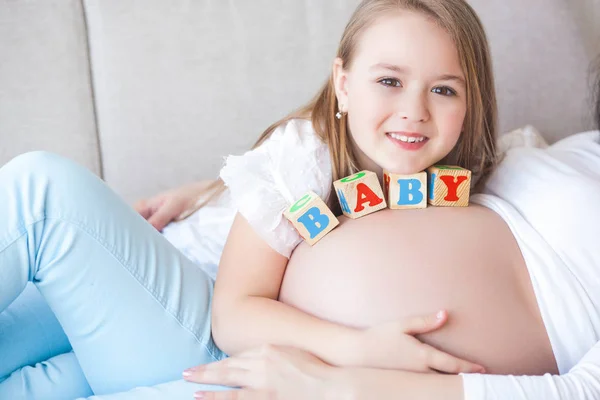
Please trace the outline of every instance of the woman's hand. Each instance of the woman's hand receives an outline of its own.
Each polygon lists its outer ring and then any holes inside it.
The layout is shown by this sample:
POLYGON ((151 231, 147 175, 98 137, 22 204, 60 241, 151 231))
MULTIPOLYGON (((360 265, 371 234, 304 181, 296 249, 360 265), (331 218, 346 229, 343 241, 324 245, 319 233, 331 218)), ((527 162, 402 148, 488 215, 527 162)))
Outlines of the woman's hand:
POLYGON ((230 391, 201 391, 194 394, 195 399, 212 400, 286 400, 377 399, 441 399, 456 400, 464 398, 462 379, 455 375, 445 375, 427 374, 395 370, 360 368, 343 368, 330 366, 308 353, 294 348, 267 346, 259 350, 249 351, 225 360, 184 371, 184 379, 195 383, 232 386, 230 391), (239 387, 238 391, 232 387, 239 387))
POLYGON ((440 372, 453 374, 464 373, 483 373, 484 369, 482 366, 460 359, 419 341, 414 335, 422 334, 434 331, 443 326, 448 320, 448 314, 443 310, 434 315, 408 318, 399 322, 393 322, 375 326, 364 330, 358 334, 354 351, 348 353, 350 358, 348 364, 352 366, 389 369, 397 369, 406 371, 436 373, 440 372))
POLYGON ((200 181, 161 193, 151 198, 138 201, 133 208, 160 232, 167 224, 176 219, 184 217, 183 213, 191 209, 196 203, 201 193, 209 187, 215 181, 200 181))
POLYGON ((185 380, 198 383, 222 385, 242 388, 241 390, 213 392, 197 392, 194 398, 210 400, 285 400, 328 399, 330 394, 334 389, 331 377, 335 369, 309 353, 291 347, 279 347, 267 345, 260 349, 248 351, 221 361, 193 368, 185 371, 183 375, 185 380))

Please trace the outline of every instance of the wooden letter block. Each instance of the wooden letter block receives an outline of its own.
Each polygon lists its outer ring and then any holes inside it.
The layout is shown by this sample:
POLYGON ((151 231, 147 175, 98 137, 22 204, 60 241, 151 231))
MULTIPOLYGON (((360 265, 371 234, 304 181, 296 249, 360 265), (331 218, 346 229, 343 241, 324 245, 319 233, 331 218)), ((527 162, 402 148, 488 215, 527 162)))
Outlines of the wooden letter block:
POLYGON ((358 173, 334 182, 334 186, 343 214, 353 219, 356 219, 387 207, 384 195, 378 178, 375 173, 368 171, 362 171, 358 173))
POLYGON ((424 171, 416 174, 406 175, 396 174, 384 171, 384 192, 390 209, 421 209, 427 207, 427 173, 424 171))
POLYGON ((428 201, 430 205, 437 206, 464 207, 468 206, 469 200, 471 181, 471 171, 457 166, 433 166, 427 169, 428 175, 428 186, 429 192, 428 201))
POLYGON ((338 220, 331 211, 326 204, 316 193, 310 191, 284 212, 284 216, 290 221, 305 241, 311 246, 316 243, 339 224, 338 220))

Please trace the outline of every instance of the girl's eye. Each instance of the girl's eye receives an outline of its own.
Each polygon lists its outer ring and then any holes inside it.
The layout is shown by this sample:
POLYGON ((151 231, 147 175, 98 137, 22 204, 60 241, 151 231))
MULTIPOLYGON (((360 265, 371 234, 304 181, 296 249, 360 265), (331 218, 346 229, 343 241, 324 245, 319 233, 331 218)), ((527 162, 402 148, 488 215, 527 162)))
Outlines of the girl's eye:
POLYGON ((432 89, 432 92, 436 94, 439 94, 445 96, 456 96, 456 92, 452 89, 451 88, 446 86, 441 86, 443 87, 436 87, 432 89))
POLYGON ((387 87, 401 87, 402 85, 400 81, 394 78, 384 78, 379 81, 380 84, 387 87))

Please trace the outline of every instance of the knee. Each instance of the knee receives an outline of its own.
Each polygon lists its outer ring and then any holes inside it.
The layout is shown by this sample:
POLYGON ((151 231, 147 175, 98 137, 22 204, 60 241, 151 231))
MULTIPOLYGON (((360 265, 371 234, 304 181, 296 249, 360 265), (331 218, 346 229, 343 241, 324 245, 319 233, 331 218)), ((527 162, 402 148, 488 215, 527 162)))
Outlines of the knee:
POLYGON ((18 166, 20 170, 21 169, 26 167, 30 167, 43 168, 49 165, 65 160, 62 156, 48 151, 31 151, 19 155, 14 158, 7 163, 6 166, 14 167, 14 165, 18 166))
POLYGON ((48 151, 30 151, 17 156, 0 169, 19 176, 27 176, 31 175, 38 176, 43 176, 54 175, 56 172, 59 176, 64 174, 68 171, 75 171, 83 168, 70 159, 48 151))
POLYGON ((20 155, 14 158, 4 166, 0 168, 0 186, 5 185, 11 185, 11 182, 22 188, 42 187, 46 187, 49 182, 53 182, 53 186, 63 186, 69 188, 74 187, 78 185, 82 187, 89 187, 90 182, 100 180, 98 176, 88 169, 72 160, 54 153, 43 151, 32 151, 20 155))

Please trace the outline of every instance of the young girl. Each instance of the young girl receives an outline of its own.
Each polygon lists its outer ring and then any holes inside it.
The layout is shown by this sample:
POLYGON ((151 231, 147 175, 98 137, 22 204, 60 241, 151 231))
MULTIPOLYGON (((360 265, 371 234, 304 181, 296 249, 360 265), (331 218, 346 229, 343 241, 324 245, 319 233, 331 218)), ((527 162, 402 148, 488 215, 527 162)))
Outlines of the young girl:
POLYGON ((473 171, 475 183, 481 182, 494 162, 495 102, 490 60, 483 30, 472 9, 464 1, 435 1, 423 2, 378 0, 361 3, 344 32, 330 79, 313 102, 288 118, 275 124, 263 134, 256 149, 240 157, 229 157, 220 175, 228 189, 238 213, 231 228, 220 261, 213 306, 212 330, 215 342, 226 354, 233 354, 264 343, 288 345, 304 349, 333 364, 426 370, 431 368, 449 371, 445 359, 427 362, 407 356, 417 350, 406 348, 404 340, 394 339, 390 330, 363 332, 319 320, 277 300, 289 256, 301 240, 292 225, 281 216, 283 211, 310 189, 335 206, 336 198, 330 195, 331 182, 365 168, 382 175, 382 168, 404 174, 416 173, 437 162, 460 165, 473 171))
MULTIPOLYGON (((514 399, 531 400, 574 399, 591 400, 600 398, 600 300, 598 294, 600 253, 597 243, 600 225, 600 213, 597 206, 600 184, 600 131, 592 131, 573 135, 550 146, 540 143, 510 145, 504 159, 489 179, 484 193, 473 197, 474 202, 488 205, 496 210, 513 229, 515 236, 522 235, 523 251, 525 255, 533 250, 543 263, 537 267, 535 260, 529 259, 532 279, 536 281, 536 293, 541 307, 548 306, 544 299, 552 298, 553 305, 547 311, 545 321, 561 374, 538 376, 464 375, 460 376, 422 374, 400 371, 360 368, 333 368, 307 352, 287 347, 274 347, 246 352, 237 357, 195 369, 187 379, 197 382, 241 386, 246 389, 235 393, 235 399, 269 400, 310 398, 315 400, 338 399, 468 399, 514 399), (573 200, 577 201, 577 207, 568 205, 573 200), (543 204, 537 201, 541 198, 547 199, 543 204)), ((596 124, 600 129, 600 73, 599 69, 594 108, 596 124)), ((229 399, 230 393, 203 392, 205 400, 229 399)), ((502 343, 490 341, 488 345, 502 347, 502 343)), ((527 363, 526 355, 521 359, 527 363)), ((527 347, 536 345, 530 342, 527 347)))
MULTIPOLYGON (((188 379, 198 382, 241 386, 246 389, 235 393, 236 400, 284 399, 288 400, 310 398, 315 400, 388 398, 417 400, 422 399, 514 399, 531 400, 574 399, 591 400, 600 398, 600 298, 598 294, 598 263, 600 252, 597 245, 600 220, 597 204, 600 178, 600 131, 592 131, 574 135, 551 145, 518 145, 511 148, 490 179, 484 194, 476 195, 474 200, 503 206, 497 210, 511 225, 519 223, 515 215, 516 208, 532 224, 551 248, 536 254, 545 262, 538 277, 538 295, 544 298, 548 289, 556 307, 550 310, 545 322, 553 338, 557 362, 562 361, 561 375, 526 376, 474 375, 459 376, 422 374, 400 371, 360 368, 334 368, 308 353, 287 347, 249 351, 230 359, 195 369, 188 379), (533 200, 551 192, 547 204, 539 205, 533 200), (562 194, 556 194, 556 186, 565 185, 569 190, 562 194), (577 207, 569 207, 565 199, 579 199, 577 207), (518 171, 522 174, 520 179, 507 179, 518 171), (552 261, 554 250, 564 260, 552 261), (555 218, 558 210, 562 210, 563 218, 555 218)), ((529 226, 525 224, 515 234, 524 233, 526 241, 538 251, 536 233, 528 232, 529 226)), ((599 72, 595 109, 597 126, 600 127, 600 76, 599 72)), ((230 393, 204 392, 204 400, 229 399, 230 393)))
POLYGON ((163 237, 88 171, 49 153, 31 153, 16 158, 0 170, 0 233, 0 311, 6 308, 30 281, 35 283, 69 338, 74 351, 52 359, 67 375, 86 380, 79 385, 57 385, 31 368, 21 368, 32 363, 24 354, 44 354, 39 348, 55 338, 43 338, 33 328, 11 342, 0 337, 0 355, 7 347, 23 346, 0 364, 0 398, 37 397, 61 392, 62 397, 86 396, 88 392, 72 393, 73 387, 90 388, 97 395, 175 379, 183 368, 220 359, 263 344, 290 345, 310 352, 332 364, 421 371, 482 372, 482 367, 444 353, 420 342, 413 336, 439 328, 448 316, 404 320, 367 329, 352 328, 324 321, 277 301, 288 258, 301 239, 281 212, 311 189, 337 209, 335 196, 329 196, 332 181, 366 168, 381 175, 383 169, 407 174, 421 171, 435 163, 458 164, 472 171, 475 190, 482 184, 495 162, 495 96, 488 48, 482 26, 471 8, 463 0, 366 0, 361 3, 345 30, 329 81, 312 103, 266 130, 253 150, 240 157, 230 157, 220 175, 228 189, 215 188, 218 200, 202 207, 188 219, 166 227, 163 237), (220 263, 211 314, 212 278, 220 263), (205 267, 199 270, 191 260, 205 267), (203 242, 189 241, 202 236, 203 242), (174 249, 165 237, 182 251, 174 249))

